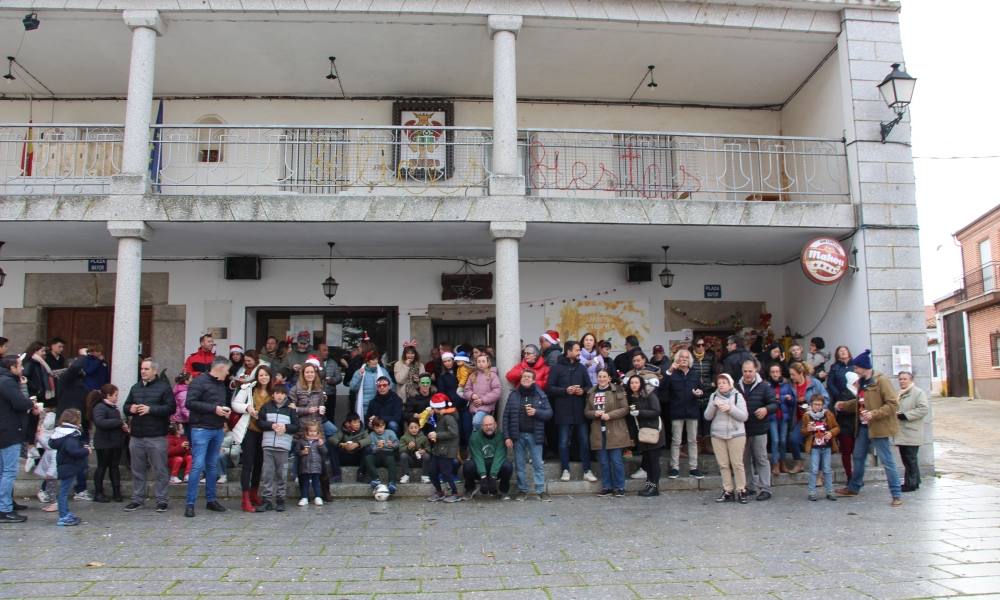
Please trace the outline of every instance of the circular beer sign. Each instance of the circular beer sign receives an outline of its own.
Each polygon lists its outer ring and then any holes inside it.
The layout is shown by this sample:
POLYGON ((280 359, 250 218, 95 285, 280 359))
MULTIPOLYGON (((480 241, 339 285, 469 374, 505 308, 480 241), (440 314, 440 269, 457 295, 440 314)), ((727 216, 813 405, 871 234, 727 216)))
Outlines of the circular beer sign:
POLYGON ((842 245, 836 239, 820 237, 812 240, 803 248, 801 256, 801 263, 805 276, 816 284, 826 285, 836 283, 845 275, 848 269, 848 263, 847 254, 842 245))

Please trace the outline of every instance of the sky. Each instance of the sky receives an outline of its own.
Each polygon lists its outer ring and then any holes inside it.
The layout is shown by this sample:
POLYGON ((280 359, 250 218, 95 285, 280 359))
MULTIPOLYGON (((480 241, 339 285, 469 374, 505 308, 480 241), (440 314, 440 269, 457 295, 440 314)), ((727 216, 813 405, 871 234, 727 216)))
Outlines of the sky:
POLYGON ((1000 82, 993 69, 998 55, 996 23, 1000 22, 1000 0, 903 0, 900 20, 906 71, 918 79, 911 106, 912 136, 925 301, 929 304, 959 288, 962 272, 960 252, 951 234, 1000 203, 1000 189, 989 178, 1000 171, 1000 158, 932 159, 938 157, 1000 156, 1000 117, 995 113, 1000 82))

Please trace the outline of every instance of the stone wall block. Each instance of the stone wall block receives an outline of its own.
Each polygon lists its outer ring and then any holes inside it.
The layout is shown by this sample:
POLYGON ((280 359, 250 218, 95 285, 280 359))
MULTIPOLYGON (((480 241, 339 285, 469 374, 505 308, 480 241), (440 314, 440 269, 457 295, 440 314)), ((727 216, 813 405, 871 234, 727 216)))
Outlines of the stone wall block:
POLYGON ((918 311, 906 312, 895 311, 889 312, 881 312, 871 311, 870 316, 871 330, 873 334, 880 333, 913 332, 922 331, 926 328, 923 325, 923 313, 918 311))
POLYGON ((915 204, 915 186, 912 184, 895 184, 861 183, 862 202, 892 204, 915 204))
POLYGON ((896 290, 900 289, 917 290, 922 289, 922 282, 920 269, 886 268, 879 268, 867 267, 868 275, 869 289, 889 289, 896 290))
POLYGON ((865 249, 865 264, 870 268, 888 268, 893 266, 893 249, 889 247, 885 247, 868 245, 865 249))

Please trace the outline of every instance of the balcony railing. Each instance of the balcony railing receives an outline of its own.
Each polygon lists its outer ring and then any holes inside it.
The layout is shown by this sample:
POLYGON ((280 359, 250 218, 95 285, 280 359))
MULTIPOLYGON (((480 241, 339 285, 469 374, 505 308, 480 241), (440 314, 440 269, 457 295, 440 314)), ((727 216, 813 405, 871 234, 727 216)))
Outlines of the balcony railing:
POLYGON ((0 194, 96 194, 109 193, 110 177, 121 172, 123 125, 98 124, 20 124, 16 125, 0 125, 0 194))
POLYGON ((562 130, 539 129, 526 131, 522 139, 528 186, 532 193, 540 195, 596 195, 679 200, 683 199, 749 201, 847 202, 849 198, 845 144, 841 140, 789 137, 770 137, 680 133, 562 130))
POLYGON ((235 126, 172 125, 153 129, 153 148, 159 146, 160 158, 159 176, 152 168, 155 191, 164 194, 336 194, 340 193, 417 194, 421 193, 483 195, 489 180, 489 159, 492 145, 490 131, 482 128, 466 128, 243 125, 235 126))
POLYGON ((975 269, 965 273, 959 281, 961 287, 956 293, 957 300, 962 303, 996 291, 1000 291, 1000 262, 992 261, 986 263, 975 269))
MULTIPOLYGON (((194 125, 152 126, 149 174, 156 194, 272 195, 277 194, 424 194, 485 195, 491 173, 492 131, 482 127, 382 127, 283 125, 194 125)), ((671 200, 849 202, 845 145, 842 141, 816 138, 743 136, 708 134, 534 129, 521 131, 519 146, 528 193, 537 196, 636 198, 671 200)), ((122 127, 118 125, 0 125, 0 194, 61 194, 108 193, 110 177, 120 171, 122 127)))

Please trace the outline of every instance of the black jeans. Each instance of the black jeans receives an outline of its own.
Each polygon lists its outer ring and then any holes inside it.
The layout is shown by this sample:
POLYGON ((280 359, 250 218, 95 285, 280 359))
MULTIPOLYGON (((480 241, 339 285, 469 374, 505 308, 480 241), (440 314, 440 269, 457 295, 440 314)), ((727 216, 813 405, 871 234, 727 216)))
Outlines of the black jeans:
POLYGON ((898 446, 905 472, 903 485, 910 488, 917 489, 921 483, 921 479, 918 460, 918 456, 919 446, 902 446, 898 446))
POLYGON ((120 491, 120 476, 119 465, 121 461, 122 453, 122 448, 117 448, 96 449, 97 459, 97 466, 94 472, 95 493, 103 494, 103 485, 106 472, 110 479, 113 493, 117 495, 120 491))
POLYGON ((661 476, 661 470, 660 459, 662 448, 656 448, 645 451, 641 453, 641 465, 647 474, 646 481, 654 484, 658 486, 661 476))
POLYGON ((241 491, 246 491, 259 488, 260 484, 263 463, 262 440, 262 433, 247 429, 242 443, 241 460, 241 473, 240 477, 241 491))
MULTIPOLYGON (((463 463, 463 470, 465 491, 470 492, 475 489, 481 475, 478 471, 474 460, 469 459, 463 463)), ((498 489, 501 494, 507 494, 510 489, 510 482, 513 472, 513 466, 509 461, 504 460, 497 477, 498 483, 498 489)), ((489 461, 485 464, 488 470, 492 468, 492 464, 489 461)))

